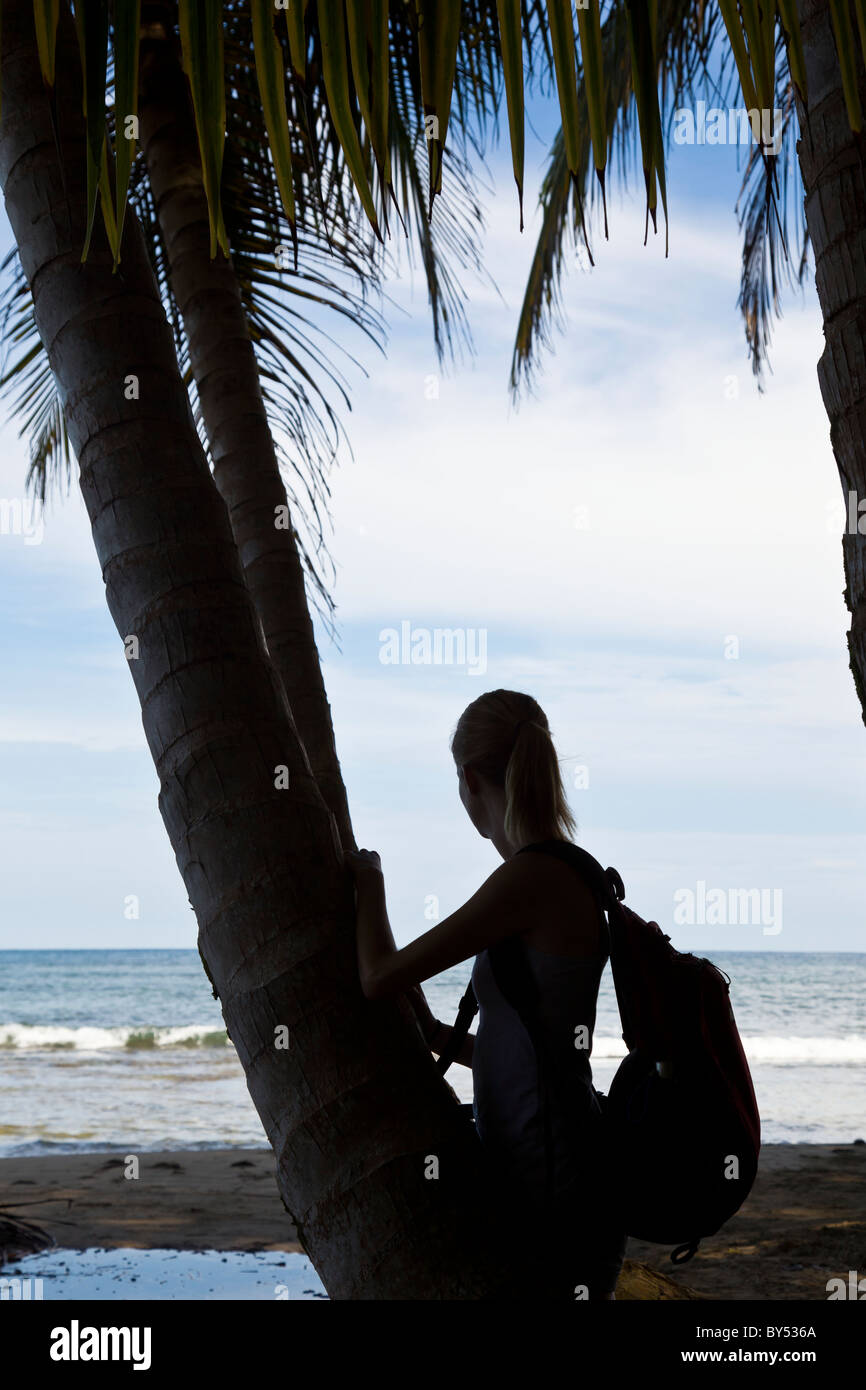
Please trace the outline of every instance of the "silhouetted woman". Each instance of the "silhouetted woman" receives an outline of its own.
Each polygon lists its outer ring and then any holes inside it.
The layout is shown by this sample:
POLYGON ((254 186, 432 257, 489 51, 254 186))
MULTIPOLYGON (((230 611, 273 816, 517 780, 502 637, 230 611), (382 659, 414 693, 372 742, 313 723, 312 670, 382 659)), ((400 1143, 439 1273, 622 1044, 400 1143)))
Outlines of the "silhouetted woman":
POLYGON ((590 1057, 599 983, 607 957, 600 910, 584 879, 568 864, 536 848, 552 841, 568 841, 576 829, 564 793, 558 760, 544 712, 530 695, 500 689, 480 696, 462 713, 451 743, 463 805, 478 833, 492 842, 504 861, 461 908, 403 949, 396 949, 388 921, 379 855, 366 849, 346 857, 355 874, 358 903, 358 960, 363 993, 372 1000, 409 991, 432 1051, 441 1055, 452 1029, 434 1018, 417 984, 474 955, 472 979, 479 1006, 477 1034, 468 1036, 456 1059, 473 1069, 476 1132, 505 1176, 514 1198, 514 1219, 525 1219, 528 1229, 515 1237, 530 1241, 529 1258, 535 1261, 532 1294, 549 1298, 613 1298, 626 1243, 612 1220, 600 1128, 601 1112, 592 1084, 590 1057), (548 1085, 548 1134, 546 1143, 535 1048, 520 1015, 499 990, 487 949, 514 935, 521 938, 538 993, 546 1051, 554 1085, 548 1085))

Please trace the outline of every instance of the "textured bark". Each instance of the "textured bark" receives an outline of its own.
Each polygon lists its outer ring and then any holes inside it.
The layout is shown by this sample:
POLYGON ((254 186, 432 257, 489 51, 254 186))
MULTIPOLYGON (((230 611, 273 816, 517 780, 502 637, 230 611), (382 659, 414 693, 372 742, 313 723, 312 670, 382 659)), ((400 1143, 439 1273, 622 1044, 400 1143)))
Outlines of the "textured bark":
MULTIPOLYGON (((866 537, 849 529, 849 492, 855 493, 858 502, 866 499, 866 230, 866 138, 850 129, 845 107, 839 64, 830 24, 827 0, 798 0, 808 87, 808 106, 798 101, 801 135, 797 148, 805 190, 805 217, 815 256, 817 290, 824 321, 825 346, 818 367, 820 388, 830 423, 830 436, 842 483, 846 516, 843 550, 846 582, 845 600, 853 618, 848 638, 851 669, 866 722, 866 537)), ((866 82, 859 57, 861 103, 866 111, 866 82)))
POLYGON ((182 315, 218 489, 226 505, 247 584, 262 624, 267 647, 283 685, 318 788, 335 816, 343 847, 355 848, 347 800, 337 756, 333 726, 307 601, 301 559, 293 529, 275 528, 276 507, 289 507, 261 392, 258 367, 233 266, 220 252, 211 261, 208 213, 189 91, 173 38, 150 37, 142 41, 140 104, 141 144, 169 262, 173 289, 182 315))
POLYGON ((503 1289, 509 1277, 507 1253, 491 1219, 490 1178, 479 1145, 405 1011, 389 1001, 370 1005, 357 980, 351 891, 332 832, 333 820, 310 773, 280 683, 268 659, 225 512, 197 438, 169 332, 135 217, 127 217, 120 272, 115 274, 100 230, 86 264, 79 263, 85 224, 84 145, 79 60, 68 11, 62 6, 57 67, 57 132, 40 76, 30 0, 7 0, 3 7, 0 173, 9 218, 33 295, 37 324, 61 393, 111 614, 120 636, 137 635, 141 654, 129 663, 160 784, 159 805, 199 926, 199 946, 274 1154, 280 1193, 332 1298, 479 1298, 503 1289), (289 791, 275 790, 274 769, 284 763, 291 770, 289 791), (125 379, 137 375, 141 398, 126 400, 125 379), (425 1178, 426 1157, 439 1158, 439 1181, 425 1178), (289 1028, 290 1047, 275 1048, 275 1028, 289 1028))

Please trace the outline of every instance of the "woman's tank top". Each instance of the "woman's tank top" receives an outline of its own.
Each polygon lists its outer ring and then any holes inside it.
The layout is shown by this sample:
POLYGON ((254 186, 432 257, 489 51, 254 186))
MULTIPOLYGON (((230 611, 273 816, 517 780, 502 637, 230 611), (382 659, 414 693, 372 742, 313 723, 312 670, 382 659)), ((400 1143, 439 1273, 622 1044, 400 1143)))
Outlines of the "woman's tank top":
MULTIPOLYGON (((588 1196, 596 1169, 601 1108, 592 1086, 590 1058, 600 980, 608 953, 581 959, 546 953, 524 942, 527 963, 537 982, 548 1059, 555 1073, 556 1096, 548 1101, 554 1160, 554 1194, 580 1191, 588 1196)), ((477 955, 471 977, 480 1012, 473 1049, 474 1113, 477 1133, 506 1171, 537 1194, 545 1188, 546 1151, 535 1047, 520 1017, 498 988, 486 949, 477 955)))

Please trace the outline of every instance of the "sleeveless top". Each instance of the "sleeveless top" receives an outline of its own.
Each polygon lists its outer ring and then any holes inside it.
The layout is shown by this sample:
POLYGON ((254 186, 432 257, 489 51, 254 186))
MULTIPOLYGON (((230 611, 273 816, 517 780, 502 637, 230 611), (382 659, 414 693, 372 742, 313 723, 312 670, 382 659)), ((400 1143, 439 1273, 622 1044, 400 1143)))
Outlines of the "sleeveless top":
MULTIPOLYGON (((606 950, 581 959, 546 953, 524 942, 527 963, 535 978, 541 1001, 541 1014, 556 1091, 548 1100, 554 1162, 554 1193, 557 1198, 579 1192, 581 1201, 590 1201, 598 1154, 596 1142, 602 1111, 592 1086, 590 1057, 600 979, 608 956, 606 950)), ((476 956, 471 977, 479 1008, 473 1051, 474 1114, 477 1134, 507 1172, 534 1194, 542 1192, 546 1177, 546 1147, 535 1048, 521 1018, 498 989, 486 948, 476 956)))

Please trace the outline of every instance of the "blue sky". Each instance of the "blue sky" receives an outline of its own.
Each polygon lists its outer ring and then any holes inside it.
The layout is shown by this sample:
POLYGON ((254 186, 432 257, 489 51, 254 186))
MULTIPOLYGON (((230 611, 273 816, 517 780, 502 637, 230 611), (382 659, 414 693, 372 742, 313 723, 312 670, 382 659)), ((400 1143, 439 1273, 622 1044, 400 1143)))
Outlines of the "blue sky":
MULTIPOLYGON (((318 634, 358 841, 381 852, 395 937, 403 944, 459 905, 497 865, 495 850, 475 834, 461 807, 447 740, 463 707, 487 688, 528 689, 548 712, 585 847, 621 871, 634 908, 662 923, 680 949, 863 950, 864 732, 847 662, 837 476, 815 370, 823 338, 814 287, 786 299, 764 396, 755 391, 737 310, 739 241, 733 209, 739 184, 736 151, 726 147, 674 148, 669 168, 670 256, 665 261, 663 233, 643 247, 643 201, 610 196, 610 242, 595 239, 596 269, 571 268, 564 285, 568 327, 543 359, 536 392, 513 409, 506 388, 514 329, 537 224, 534 207, 544 144, 529 138, 526 231, 520 236, 509 152, 501 147, 490 159, 485 263, 500 290, 466 277, 476 356, 444 372, 435 361, 422 279, 406 270, 390 283, 388 356, 348 339, 368 375, 348 369, 354 404, 346 423, 352 445, 331 477, 340 649, 318 634), (484 634, 486 667, 382 664, 382 633, 402 625, 484 634), (700 884, 725 896, 756 888, 782 907, 740 923, 674 920, 675 903, 700 884)), ((109 617, 85 513, 76 493, 49 508, 40 545, 0 534, 0 610, 4 663, 0 709, 3 912, 0 947, 195 946, 195 923, 157 808, 157 785, 121 645, 109 617), (139 918, 124 916, 129 895, 139 897, 139 918)), ((9 424, 2 432, 0 496, 21 498, 27 450, 9 424)), ((555 112, 535 106, 535 129, 549 134, 555 112)))

